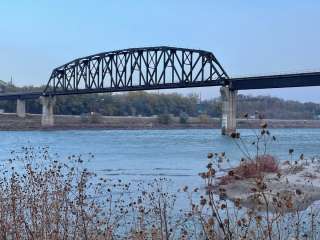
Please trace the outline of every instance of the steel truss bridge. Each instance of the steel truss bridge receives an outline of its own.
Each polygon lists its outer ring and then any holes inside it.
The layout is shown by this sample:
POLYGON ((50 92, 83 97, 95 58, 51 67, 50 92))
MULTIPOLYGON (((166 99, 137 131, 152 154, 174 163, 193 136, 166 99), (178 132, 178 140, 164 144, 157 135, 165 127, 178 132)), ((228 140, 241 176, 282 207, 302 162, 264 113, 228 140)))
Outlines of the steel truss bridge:
POLYGON ((52 96, 82 94, 111 92, 132 91, 164 89, 217 86, 227 86, 232 90, 297 87, 310 86, 320 86, 320 72, 316 72, 276 75, 235 78, 230 78, 213 53, 207 51, 192 49, 161 46, 163 47, 134 48, 100 53, 76 59, 54 69, 45 88, 42 92, 8 93, 0 95, 0 100, 29 99, 39 98, 41 96, 52 96))

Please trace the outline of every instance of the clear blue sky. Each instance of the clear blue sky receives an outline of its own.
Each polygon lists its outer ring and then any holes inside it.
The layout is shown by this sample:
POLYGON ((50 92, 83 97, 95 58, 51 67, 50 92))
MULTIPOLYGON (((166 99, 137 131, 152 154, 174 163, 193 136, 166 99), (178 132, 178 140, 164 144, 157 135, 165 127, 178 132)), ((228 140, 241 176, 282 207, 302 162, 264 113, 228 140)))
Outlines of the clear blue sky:
MULTIPOLYGON (((15 85, 39 85, 46 82, 53 68, 75 58, 98 52, 132 47, 166 45, 182 47, 198 48, 213 51, 228 73, 232 76, 320 70, 320 0, 273 0, 263 1, 241 0, 236 1, 206 0, 79 0, 1 0, 0 8, 0 79, 7 81, 13 76, 15 85)), ((291 99, 320 102, 319 87, 275 90, 251 91, 244 91, 245 94, 266 94, 291 99)), ((206 89, 178 90, 182 93, 200 92, 204 98, 218 97, 218 88, 204 88, 206 89)))

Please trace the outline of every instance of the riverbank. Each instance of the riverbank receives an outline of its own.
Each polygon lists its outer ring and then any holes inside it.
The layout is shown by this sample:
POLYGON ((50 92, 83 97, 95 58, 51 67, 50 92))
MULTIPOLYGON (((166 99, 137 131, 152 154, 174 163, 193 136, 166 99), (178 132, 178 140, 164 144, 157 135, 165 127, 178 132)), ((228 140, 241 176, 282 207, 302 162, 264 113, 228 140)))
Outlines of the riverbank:
MULTIPOLYGON (((208 129, 219 129, 221 125, 221 120, 218 118, 207 118, 189 117, 187 123, 180 123, 179 117, 172 117, 169 124, 161 124, 156 116, 152 117, 119 116, 86 116, 64 115, 55 115, 55 126, 50 128, 54 130, 81 129, 189 129, 201 128, 208 129)), ((41 114, 29 114, 24 118, 17 117, 16 114, 4 113, 0 115, 0 130, 4 131, 7 130, 44 130, 48 129, 41 126, 41 114)), ((270 128, 320 128, 320 120, 290 120, 266 119, 270 128)), ((259 127, 260 121, 255 119, 237 119, 237 124, 238 128, 255 128, 259 127)))
POLYGON ((309 158, 292 161, 284 161, 278 162, 269 155, 261 156, 261 162, 245 162, 230 170, 228 174, 220 178, 219 188, 225 189, 226 196, 233 201, 240 201, 242 205, 248 208, 259 208, 264 211, 268 208, 269 211, 276 212, 280 210, 284 212, 292 212, 292 210, 304 211, 316 201, 320 200, 320 160, 316 157, 309 158), (260 175, 252 176, 255 171, 261 171, 260 175), (290 199, 290 207, 285 203, 290 199), (257 195, 257 190, 264 194, 257 195), (278 201, 282 202, 279 208, 278 201), (275 203, 274 197, 278 198, 275 203), (234 174, 231 177, 230 171, 234 174), (259 170, 255 168, 258 166, 259 170))

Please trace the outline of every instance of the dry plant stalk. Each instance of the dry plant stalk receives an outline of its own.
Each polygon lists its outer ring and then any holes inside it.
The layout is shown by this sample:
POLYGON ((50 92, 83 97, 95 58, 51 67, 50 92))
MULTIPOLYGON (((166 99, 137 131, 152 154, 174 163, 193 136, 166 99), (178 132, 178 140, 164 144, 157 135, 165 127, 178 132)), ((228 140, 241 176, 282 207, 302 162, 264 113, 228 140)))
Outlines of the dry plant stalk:
MULTIPOLYGON (((255 186, 252 190, 257 204, 255 208, 245 208, 239 199, 230 202, 226 196, 226 190, 221 186, 217 186, 216 182, 221 180, 216 175, 220 164, 228 160, 225 153, 208 153, 208 164, 205 172, 199 174, 205 186, 192 189, 184 186, 179 193, 170 191, 170 180, 163 178, 159 178, 147 183, 141 183, 134 185, 124 182, 120 179, 112 179, 101 177, 85 168, 84 157, 73 155, 68 158, 68 164, 62 161, 58 161, 58 156, 49 154, 48 149, 23 148, 21 152, 13 153, 13 157, 1 171, 0 180, 0 234, 2 239, 122 239, 159 239, 163 240, 180 239, 204 239, 217 240, 250 239, 254 240, 267 239, 320 239, 319 226, 319 209, 311 208, 302 213, 293 207, 292 199, 275 194, 272 200, 266 197, 266 193, 271 191, 264 182, 263 172, 276 172, 278 168, 277 161, 270 155, 266 153, 267 144, 275 139, 267 129, 267 125, 263 124, 253 145, 257 151, 252 156, 247 147, 241 148, 246 158, 239 167, 234 169, 223 179, 226 183, 239 178, 250 177, 255 179, 255 186), (180 196, 186 207, 179 208, 176 197, 180 196), (291 208, 291 212, 287 213, 283 211, 284 207, 291 208), (270 211, 271 207, 276 209, 275 213, 270 211), (262 211, 262 206, 266 206, 266 210, 262 211)), ((240 145, 244 142, 239 135, 235 133, 236 141, 240 145)), ((295 194, 303 194, 302 190, 295 194)))

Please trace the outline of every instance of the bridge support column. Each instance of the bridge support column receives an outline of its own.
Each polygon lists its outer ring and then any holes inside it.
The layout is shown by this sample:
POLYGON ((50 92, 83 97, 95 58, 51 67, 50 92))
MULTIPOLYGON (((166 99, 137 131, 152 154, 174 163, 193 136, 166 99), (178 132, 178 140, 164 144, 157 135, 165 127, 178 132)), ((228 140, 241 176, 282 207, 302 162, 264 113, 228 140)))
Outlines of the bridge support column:
POLYGON ((54 116, 53 109, 55 102, 55 97, 47 96, 49 97, 41 96, 40 99, 42 106, 42 114, 41 125, 44 127, 50 127, 54 126, 54 116))
POLYGON ((222 102, 222 135, 229 135, 232 133, 236 132, 236 115, 237 95, 237 91, 233 90, 230 90, 229 87, 222 87, 221 86, 220 91, 222 102))
POLYGON ((26 101, 21 99, 17 99, 16 113, 18 117, 23 118, 27 117, 26 116, 26 101))

